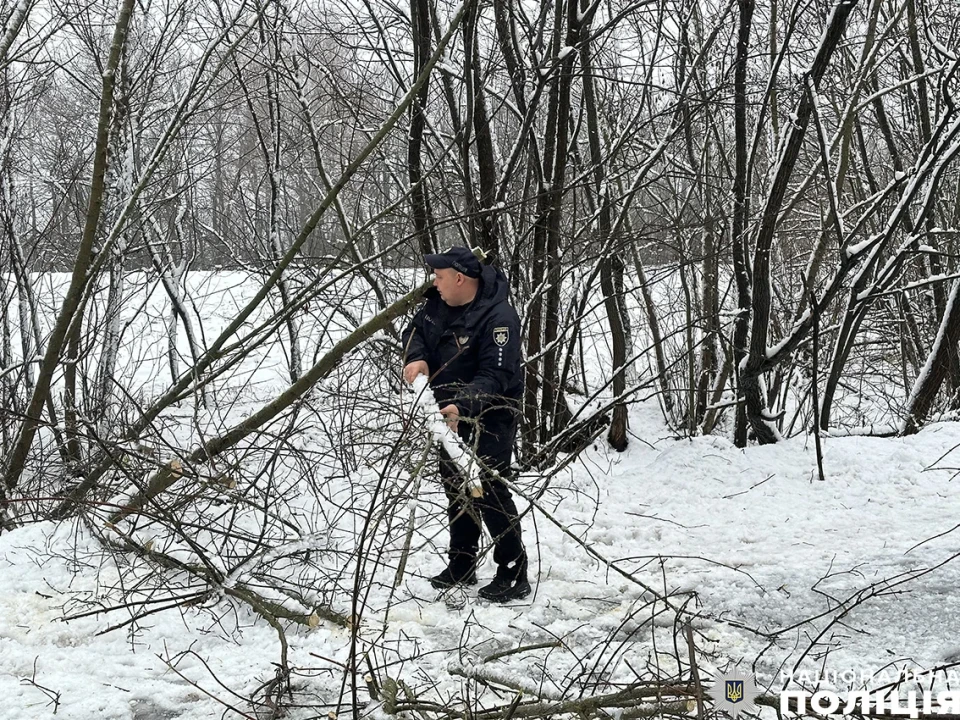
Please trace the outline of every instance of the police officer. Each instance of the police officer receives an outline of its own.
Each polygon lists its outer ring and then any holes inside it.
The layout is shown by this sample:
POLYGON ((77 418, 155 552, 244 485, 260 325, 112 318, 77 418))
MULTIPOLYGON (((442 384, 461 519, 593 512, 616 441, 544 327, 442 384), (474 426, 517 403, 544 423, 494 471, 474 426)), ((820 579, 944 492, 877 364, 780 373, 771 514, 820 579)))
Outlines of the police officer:
MULTIPOLYGON (((454 247, 444 253, 426 255, 424 261, 435 273, 434 287, 426 292, 426 299, 403 334, 405 353, 404 379, 411 383, 419 373, 427 376, 446 422, 471 447, 476 447, 478 457, 501 477, 510 477, 510 462, 523 390, 520 345, 520 321, 514 308, 507 302, 508 283, 503 273, 491 266, 482 265, 468 248, 454 247)), ((450 539, 447 568, 429 580, 434 587, 442 590, 459 584, 476 585, 477 554, 481 532, 479 514, 493 539, 497 572, 493 581, 478 591, 479 596, 498 603, 525 597, 532 591, 527 578, 527 563, 516 506, 507 485, 498 477, 484 472, 481 497, 467 498, 457 466, 441 454, 440 472, 447 498, 450 539)))

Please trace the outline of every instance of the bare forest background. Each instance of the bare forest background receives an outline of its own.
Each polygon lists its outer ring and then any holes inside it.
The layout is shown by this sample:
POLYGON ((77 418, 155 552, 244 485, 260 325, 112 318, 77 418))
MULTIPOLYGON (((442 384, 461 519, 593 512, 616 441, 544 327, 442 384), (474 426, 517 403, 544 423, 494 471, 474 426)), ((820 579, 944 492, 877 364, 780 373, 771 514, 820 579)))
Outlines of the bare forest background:
MULTIPOLYGON (((724 434, 742 447, 807 432, 909 433, 960 408, 960 274, 960 200, 958 84, 960 14, 954 0, 571 0, 539 3, 508 0, 346 0, 119 1, 17 0, 0 9, 0 432, 2 524, 6 529, 43 518, 106 518, 114 548, 150 556, 162 573, 184 573, 201 586, 213 584, 292 532, 298 521, 280 511, 283 467, 309 477, 346 478, 365 462, 421 470, 399 417, 385 421, 384 398, 401 392, 399 331, 424 289, 421 255, 459 243, 482 249, 508 275, 525 330, 526 393, 519 460, 548 474, 600 437, 620 451, 636 440, 627 422, 632 404, 656 401, 675 435, 724 434), (259 517, 256 530, 233 523, 214 544, 201 543, 184 516, 200 523, 221 488, 247 488, 239 510, 259 517), (202 559, 213 551, 234 561, 183 563, 146 546, 128 522, 158 522, 202 559), (197 278, 237 276, 250 290, 214 322, 197 278), (238 371, 268 347, 282 352, 282 380, 257 393, 238 371), (161 329, 147 354, 137 325, 153 311, 161 329)), ((257 599, 252 581, 230 591, 273 622, 287 611, 257 599)), ((351 558, 373 549, 363 535, 351 558)))

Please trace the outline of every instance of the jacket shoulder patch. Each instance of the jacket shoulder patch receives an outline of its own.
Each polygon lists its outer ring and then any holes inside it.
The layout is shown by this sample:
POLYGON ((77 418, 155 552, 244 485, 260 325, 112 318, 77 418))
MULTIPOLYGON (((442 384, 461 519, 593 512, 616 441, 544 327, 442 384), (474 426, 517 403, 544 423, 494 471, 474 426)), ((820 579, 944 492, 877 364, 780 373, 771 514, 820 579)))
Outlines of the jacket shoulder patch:
POLYGON ((499 326, 493 328, 493 339, 496 345, 502 347, 506 346, 509 341, 509 326, 499 326))

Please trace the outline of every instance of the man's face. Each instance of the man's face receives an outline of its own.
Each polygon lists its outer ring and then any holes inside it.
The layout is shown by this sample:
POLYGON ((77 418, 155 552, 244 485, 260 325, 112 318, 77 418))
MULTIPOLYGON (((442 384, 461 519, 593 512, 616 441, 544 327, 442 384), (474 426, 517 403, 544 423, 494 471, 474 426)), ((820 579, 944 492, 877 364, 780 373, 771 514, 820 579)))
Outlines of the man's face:
POLYGON ((451 268, 434 269, 435 278, 432 286, 436 287, 445 303, 452 306, 457 306, 463 304, 462 299, 464 283, 464 275, 451 268))

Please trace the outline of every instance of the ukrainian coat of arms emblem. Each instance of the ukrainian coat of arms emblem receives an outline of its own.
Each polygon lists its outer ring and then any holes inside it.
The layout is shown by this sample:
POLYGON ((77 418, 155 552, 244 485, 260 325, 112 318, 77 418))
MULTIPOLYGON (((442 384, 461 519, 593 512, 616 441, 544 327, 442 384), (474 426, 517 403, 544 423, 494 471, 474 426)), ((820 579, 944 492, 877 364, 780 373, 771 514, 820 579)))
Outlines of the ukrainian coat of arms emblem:
POLYGON ((737 670, 714 677, 714 683, 709 692, 715 704, 716 710, 724 710, 736 720, 740 713, 746 712, 752 709, 757 693, 753 677, 737 670))

